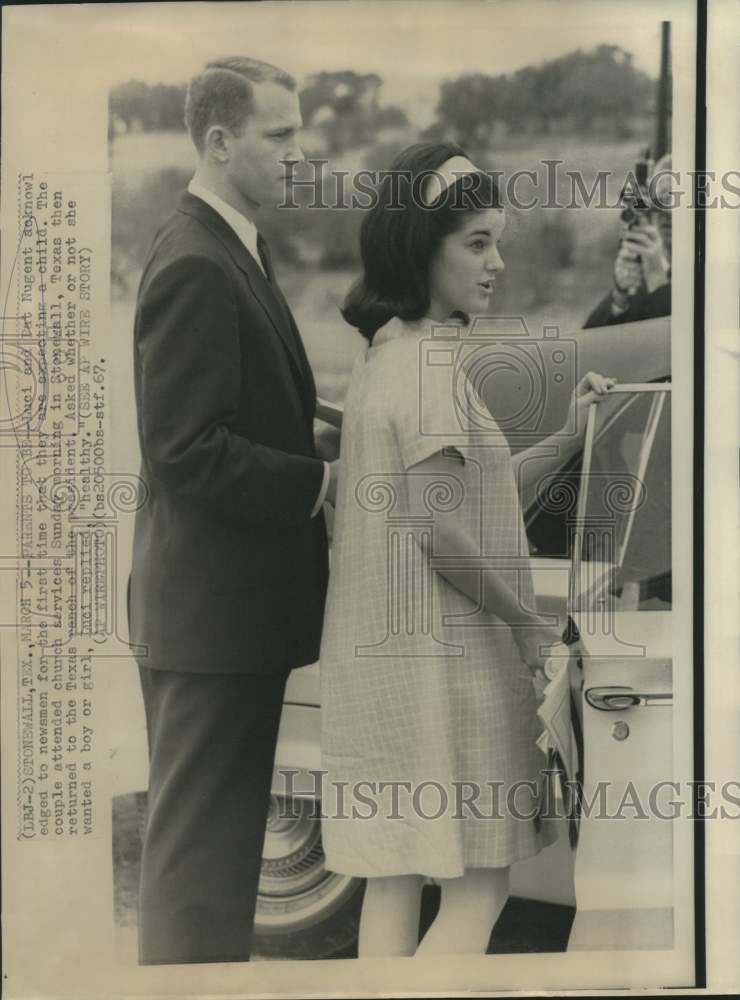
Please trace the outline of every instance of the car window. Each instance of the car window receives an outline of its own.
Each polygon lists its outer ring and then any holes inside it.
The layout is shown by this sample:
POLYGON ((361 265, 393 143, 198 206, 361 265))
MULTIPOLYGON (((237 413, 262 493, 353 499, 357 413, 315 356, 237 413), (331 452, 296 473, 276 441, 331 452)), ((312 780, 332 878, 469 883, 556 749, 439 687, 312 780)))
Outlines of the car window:
POLYGON ((560 470, 548 476, 538 484, 535 498, 525 513, 525 524, 529 545, 530 555, 551 558, 570 560, 572 553, 572 532, 579 493, 582 463, 582 450, 560 470))
POLYGON ((645 495, 626 541, 621 563, 614 581, 614 590, 624 608, 633 605, 635 610, 669 610, 671 606, 671 477, 670 450, 670 396, 667 396, 658 418, 654 441, 643 477, 645 495))
MULTIPOLYGON (((525 523, 531 556, 570 560, 572 556, 572 545, 581 481, 583 451, 579 450, 560 470, 544 475, 536 487, 533 496, 525 506, 525 523)), ((616 394, 601 403, 598 408, 599 420, 595 435, 597 441, 610 433, 613 426, 626 420, 624 411, 628 410, 633 402, 633 397, 623 394, 616 394)), ((630 448, 625 440, 627 453, 630 448)))
POLYGON ((671 608, 670 391, 634 392, 613 420, 601 421, 598 407, 594 416, 593 444, 584 456, 585 473, 579 507, 577 543, 580 565, 577 570, 575 610, 581 611, 608 606, 620 611, 667 610, 671 608))

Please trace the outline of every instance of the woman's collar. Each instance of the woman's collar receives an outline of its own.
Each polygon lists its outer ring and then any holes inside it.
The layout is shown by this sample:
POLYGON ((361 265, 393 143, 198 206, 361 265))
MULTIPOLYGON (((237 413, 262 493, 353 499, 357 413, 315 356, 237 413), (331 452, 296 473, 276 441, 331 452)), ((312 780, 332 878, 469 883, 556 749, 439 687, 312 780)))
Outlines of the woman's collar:
POLYGON ((413 320, 404 320, 397 316, 392 317, 388 322, 375 333, 370 347, 374 348, 397 339, 402 336, 417 335, 430 335, 432 330, 453 327, 460 327, 466 325, 468 319, 459 314, 453 314, 445 322, 426 316, 413 320))

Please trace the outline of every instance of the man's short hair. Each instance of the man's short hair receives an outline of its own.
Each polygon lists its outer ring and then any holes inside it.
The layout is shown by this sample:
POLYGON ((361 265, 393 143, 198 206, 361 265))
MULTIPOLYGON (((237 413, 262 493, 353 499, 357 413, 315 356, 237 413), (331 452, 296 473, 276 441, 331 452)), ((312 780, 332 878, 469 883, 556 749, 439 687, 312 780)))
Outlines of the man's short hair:
POLYGON ((184 116, 187 128, 198 151, 203 153, 206 131, 214 124, 223 125, 238 135, 242 132, 245 121, 254 108, 252 84, 268 81, 276 83, 294 92, 297 82, 285 71, 269 63, 246 57, 228 57, 209 61, 202 72, 192 78, 187 91, 184 116))

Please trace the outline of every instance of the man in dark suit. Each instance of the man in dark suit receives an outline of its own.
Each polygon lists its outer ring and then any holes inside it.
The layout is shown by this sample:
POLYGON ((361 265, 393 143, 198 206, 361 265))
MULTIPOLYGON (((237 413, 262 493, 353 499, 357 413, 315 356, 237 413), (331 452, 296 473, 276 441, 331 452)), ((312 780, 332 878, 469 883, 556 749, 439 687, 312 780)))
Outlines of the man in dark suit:
POLYGON ((281 203, 295 163, 304 158, 296 140, 301 121, 294 80, 280 69, 248 58, 212 61, 189 85, 185 117, 199 156, 198 170, 176 209, 157 234, 143 272, 136 309, 134 372, 142 474, 151 492, 136 519, 129 608, 131 640, 136 646, 149 736, 150 778, 140 893, 140 961, 147 964, 249 960, 258 881, 282 697, 289 671, 318 659, 328 567, 323 501, 333 502, 337 467, 318 458, 312 429, 317 391, 294 318, 277 284, 267 246, 254 226, 258 208, 281 203))

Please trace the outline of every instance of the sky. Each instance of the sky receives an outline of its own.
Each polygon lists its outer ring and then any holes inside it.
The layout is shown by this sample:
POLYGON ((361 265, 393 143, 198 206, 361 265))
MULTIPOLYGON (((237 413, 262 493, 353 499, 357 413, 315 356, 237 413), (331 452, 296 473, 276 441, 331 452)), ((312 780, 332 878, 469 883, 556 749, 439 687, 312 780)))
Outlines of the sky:
POLYGON ((148 81, 178 81, 188 77, 213 53, 246 52, 287 67, 298 77, 318 70, 350 67, 359 72, 377 72, 383 75, 441 76, 477 70, 499 74, 579 48, 588 48, 605 41, 624 46, 634 53, 636 65, 653 75, 658 74, 660 9, 666 4, 640 4, 639 12, 632 2, 546 0, 533 3, 520 0, 315 0, 284 0, 260 3, 123 5, 106 17, 108 32, 116 38, 116 51, 108 69, 131 72, 148 81))
MULTIPOLYGON (((470 72, 504 73, 581 48, 587 49, 601 43, 618 44, 632 52, 637 66, 656 77, 659 63, 659 22, 690 6, 690 0, 554 0, 264 0, 260 3, 187 3, 66 5, 56 36, 58 45, 65 45, 82 25, 88 40, 83 57, 96 80, 112 84, 134 78, 149 82, 184 82, 213 55, 248 54, 281 65, 299 78, 314 71, 350 68, 358 72, 376 72, 389 80, 391 100, 402 79, 438 79, 470 72)), ((49 17, 42 5, 36 10, 39 18, 49 17)))
POLYGON ((601 44, 614 44, 631 51, 636 66, 655 78, 659 68, 661 19, 682 25, 683 45, 677 45, 677 29, 673 32, 672 49, 693 73, 691 18, 695 0, 416 0, 266 0, 250 3, 238 2, 138 3, 42 5, 23 8, 23 29, 30 34, 37 32, 45 50, 55 48, 57 62, 73 61, 77 86, 91 88, 105 100, 111 86, 133 79, 151 83, 184 83, 215 56, 244 54, 272 62, 290 71, 299 80, 316 71, 351 69, 360 73, 375 72, 383 79, 380 104, 399 104, 420 127, 433 120, 441 81, 474 72, 496 75, 601 44))

